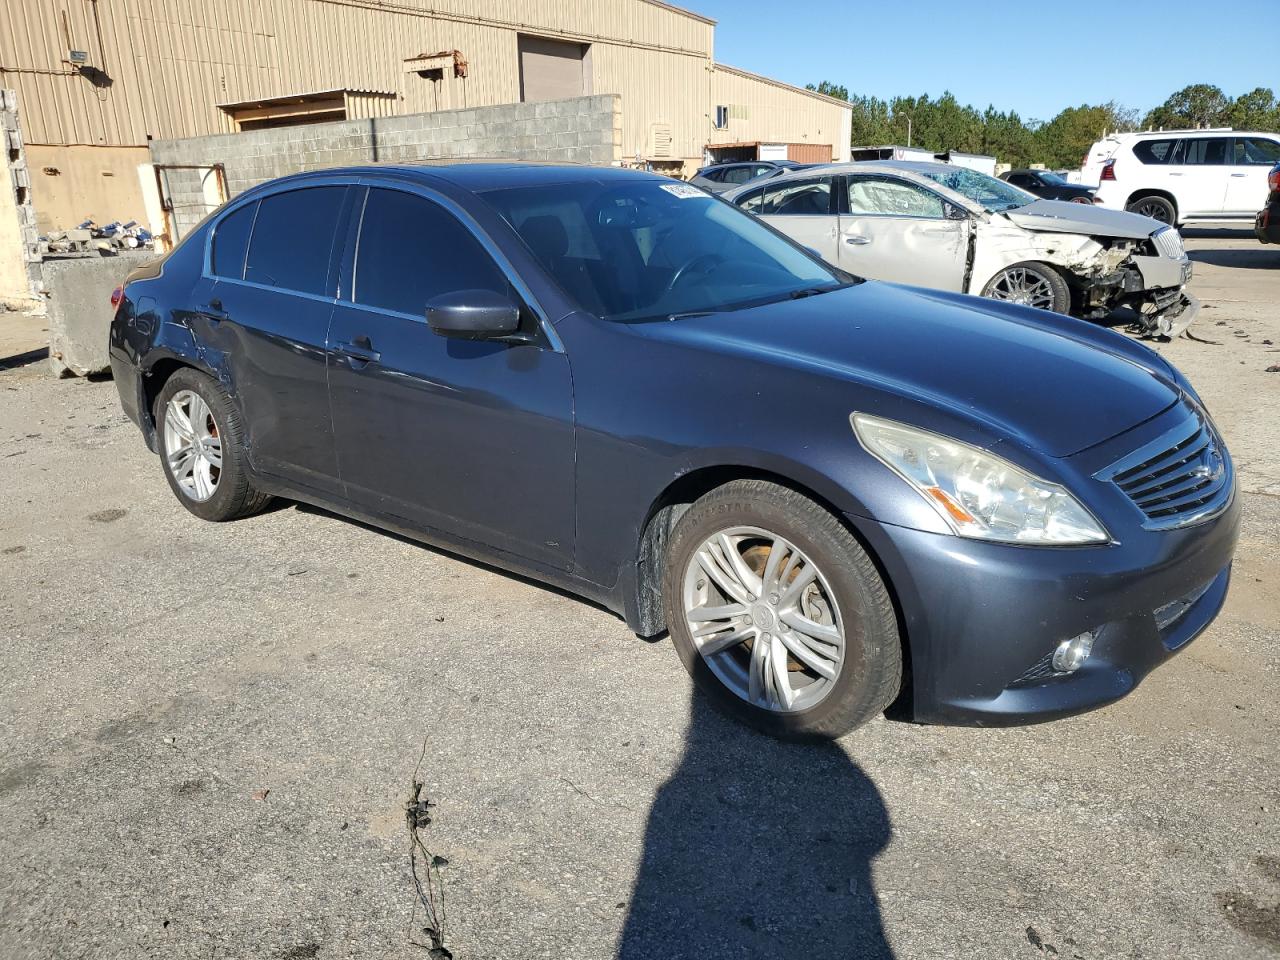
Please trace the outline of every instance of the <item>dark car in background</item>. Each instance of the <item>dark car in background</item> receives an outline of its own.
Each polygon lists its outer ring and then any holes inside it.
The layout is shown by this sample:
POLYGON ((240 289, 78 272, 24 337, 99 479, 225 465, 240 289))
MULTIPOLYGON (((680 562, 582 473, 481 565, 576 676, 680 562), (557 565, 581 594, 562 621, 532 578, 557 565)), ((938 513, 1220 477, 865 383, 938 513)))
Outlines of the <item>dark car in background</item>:
POLYGON ((1073 184, 1058 174, 1050 171, 1031 169, 1009 170, 999 175, 1001 179, 1045 199, 1091 204, 1095 202, 1096 189, 1079 184, 1073 184))
POLYGON ((808 164, 790 161, 768 161, 758 160, 754 161, 718 163, 701 168, 688 181, 712 193, 720 193, 754 180, 777 175, 784 172, 808 166, 808 164))
POLYGON ((1265 207, 1257 215, 1255 221, 1255 233, 1260 242, 1265 244, 1269 243, 1280 244, 1280 162, 1270 172, 1267 183, 1269 191, 1265 207))
MULTIPOLYGON (((988 724, 1052 719, 1116 700, 1207 627, 1224 603, 1241 514, 1231 460, 1195 391, 1165 359, 1122 335, 1024 306, 862 280, 829 265, 758 219, 686 183, 621 169, 523 165, 335 169, 275 180, 240 194, 191 232, 163 261, 135 272, 115 295, 109 354, 123 409, 139 426, 176 497, 193 515, 216 522, 249 515, 277 496, 304 501, 558 585, 616 610, 640 636, 668 631, 686 667, 717 703, 773 735, 837 737, 900 698, 916 720, 988 724)), ((546 657, 557 657, 554 623, 547 626, 546 657)))

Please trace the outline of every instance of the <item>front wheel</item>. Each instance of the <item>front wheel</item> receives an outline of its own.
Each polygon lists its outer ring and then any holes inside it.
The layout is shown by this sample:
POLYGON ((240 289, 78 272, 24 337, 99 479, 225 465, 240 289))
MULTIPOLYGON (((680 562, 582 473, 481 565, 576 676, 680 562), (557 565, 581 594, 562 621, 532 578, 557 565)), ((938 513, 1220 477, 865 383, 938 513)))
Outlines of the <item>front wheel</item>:
POLYGON ((1176 216, 1176 212, 1173 204, 1167 198, 1152 195, 1139 198, 1127 205, 1126 210, 1154 219, 1165 224, 1174 225, 1176 216))
POLYGON ((720 708, 771 735, 795 739, 839 737, 884 710, 898 694, 902 675, 902 651, 894 608, 876 567, 855 538, 831 513, 793 490, 765 481, 743 480, 719 487, 693 504, 676 525, 669 544, 664 579, 665 614, 674 645, 690 674, 720 708))
POLYGON ((1041 263, 1023 262, 1006 267, 989 280, 980 295, 993 299, 1011 302, 1064 314, 1069 313, 1071 304, 1070 290, 1062 276, 1053 268, 1041 263))

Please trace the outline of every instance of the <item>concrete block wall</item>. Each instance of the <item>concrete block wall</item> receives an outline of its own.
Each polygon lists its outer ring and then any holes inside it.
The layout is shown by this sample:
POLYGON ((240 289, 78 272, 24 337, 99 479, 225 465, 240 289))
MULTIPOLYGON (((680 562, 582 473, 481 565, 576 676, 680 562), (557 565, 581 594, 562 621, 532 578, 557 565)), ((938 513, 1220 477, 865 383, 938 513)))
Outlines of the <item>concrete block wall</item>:
MULTIPOLYGON (((297 126, 175 140, 153 141, 149 147, 153 164, 224 164, 230 196, 264 181, 300 171, 355 164, 494 159, 511 159, 608 165, 621 159, 621 97, 613 93, 555 101, 523 103, 297 126)), ((170 186, 175 190, 174 203, 193 203, 199 191, 196 171, 172 171, 170 186)))

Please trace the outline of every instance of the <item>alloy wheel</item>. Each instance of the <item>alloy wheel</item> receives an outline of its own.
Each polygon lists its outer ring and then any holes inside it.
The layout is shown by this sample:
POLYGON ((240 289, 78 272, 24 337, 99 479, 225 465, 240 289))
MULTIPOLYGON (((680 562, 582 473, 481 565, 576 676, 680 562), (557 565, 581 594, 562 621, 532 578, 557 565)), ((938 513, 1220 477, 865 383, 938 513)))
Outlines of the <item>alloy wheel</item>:
POLYGON ((208 501, 216 491, 222 469, 222 449, 219 429, 209 406, 195 391, 184 390, 175 394, 166 405, 164 421, 164 444, 166 465, 183 494, 198 502, 208 501))
POLYGON ((701 543, 688 563, 683 582, 683 612, 693 642, 706 665, 732 693, 751 704, 774 712, 791 713, 810 709, 827 696, 840 676, 845 654, 845 634, 840 609, 826 577, 814 561, 793 543, 760 528, 743 526, 722 530, 701 543))
POLYGON ((986 295, 990 298, 1053 311, 1056 305, 1053 286, 1047 277, 1037 272, 1024 267, 1012 267, 1004 270, 989 284, 986 295))
POLYGON ((1168 214, 1168 207, 1165 203, 1156 201, 1140 201, 1135 207, 1131 208, 1132 212, 1154 219, 1162 223, 1168 224, 1170 221, 1168 214))

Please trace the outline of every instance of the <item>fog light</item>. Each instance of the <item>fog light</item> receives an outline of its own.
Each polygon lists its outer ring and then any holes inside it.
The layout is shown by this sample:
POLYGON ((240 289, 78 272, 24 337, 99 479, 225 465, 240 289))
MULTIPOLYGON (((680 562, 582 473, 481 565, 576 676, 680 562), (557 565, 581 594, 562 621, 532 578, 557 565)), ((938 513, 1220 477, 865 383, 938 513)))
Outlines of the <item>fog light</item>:
POLYGON ((1052 667, 1056 673, 1072 673, 1078 670, 1085 662, 1090 654, 1095 637, 1092 632, 1086 632, 1060 643, 1053 654, 1052 667))

